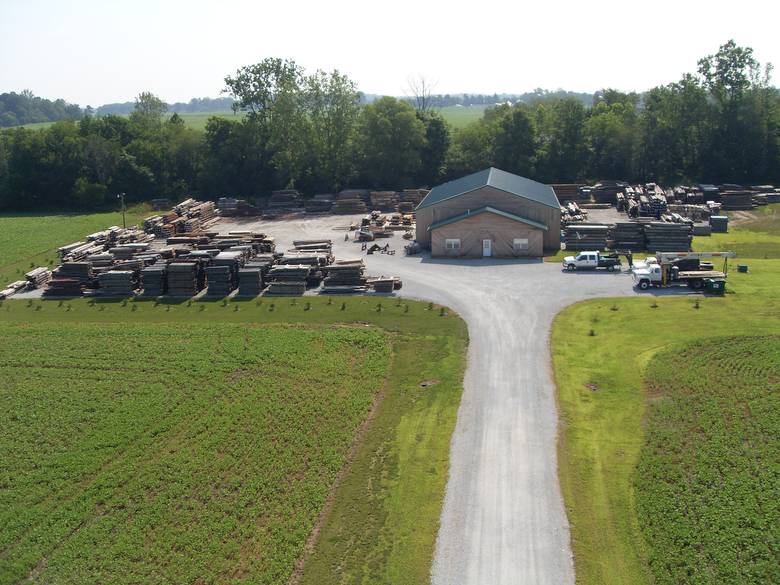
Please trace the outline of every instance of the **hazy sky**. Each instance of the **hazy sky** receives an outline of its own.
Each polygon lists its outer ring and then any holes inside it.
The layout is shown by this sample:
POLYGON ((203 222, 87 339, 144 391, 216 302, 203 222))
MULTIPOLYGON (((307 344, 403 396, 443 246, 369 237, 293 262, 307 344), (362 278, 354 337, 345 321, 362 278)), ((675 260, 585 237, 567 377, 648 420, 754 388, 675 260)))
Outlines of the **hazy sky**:
POLYGON ((437 82, 436 93, 520 93, 537 87, 591 92, 603 87, 638 90, 677 80, 682 73, 695 71, 697 58, 712 53, 730 38, 754 48, 759 61, 780 63, 779 3, 768 0, 646 1, 641 2, 584 0, 569 3, 554 0, 458 2, 391 0, 381 2, 277 0, 270 1, 140 0, 0 0, 0 92, 28 89, 46 98, 61 97, 83 106, 130 100, 141 91, 151 91, 170 102, 221 94, 224 77, 239 67, 272 56, 292 58, 308 70, 337 68, 355 80, 362 92, 404 95, 410 75, 423 75, 437 82))

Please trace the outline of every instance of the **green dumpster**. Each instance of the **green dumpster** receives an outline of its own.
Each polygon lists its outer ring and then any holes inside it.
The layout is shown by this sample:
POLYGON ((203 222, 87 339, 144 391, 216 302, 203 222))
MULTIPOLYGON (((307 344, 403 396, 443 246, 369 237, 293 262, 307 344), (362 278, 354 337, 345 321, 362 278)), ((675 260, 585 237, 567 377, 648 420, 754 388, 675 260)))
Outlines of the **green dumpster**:
POLYGON ((706 278, 704 281, 704 289, 706 293, 714 295, 725 295, 725 280, 723 279, 706 278))

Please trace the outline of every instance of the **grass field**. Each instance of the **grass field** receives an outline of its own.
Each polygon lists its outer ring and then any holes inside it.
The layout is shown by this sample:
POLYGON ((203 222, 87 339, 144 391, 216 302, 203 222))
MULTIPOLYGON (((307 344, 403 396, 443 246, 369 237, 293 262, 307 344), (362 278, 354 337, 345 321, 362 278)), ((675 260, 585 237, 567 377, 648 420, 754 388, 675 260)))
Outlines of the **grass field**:
MULTIPOLYGON (((475 105, 462 107, 450 106, 444 107, 437 110, 453 128, 462 128, 471 123, 481 118, 486 106, 475 105)), ((188 127, 201 131, 205 130, 206 124, 209 118, 214 116, 234 120, 240 120, 244 114, 236 114, 222 111, 224 112, 179 113, 179 115, 188 127)), ((44 129, 50 127, 54 122, 43 122, 23 125, 22 127, 29 129, 44 129)))
MULTIPOLYGON (((0 288, 15 280, 24 280, 24 274, 32 268, 43 265, 53 267, 58 261, 56 250, 61 246, 75 241, 79 241, 86 235, 106 228, 113 225, 122 225, 122 214, 118 211, 86 214, 40 214, 30 213, 0 214, 0 288)), ((130 207, 126 213, 128 225, 135 224, 149 214, 149 210, 144 206, 130 207)))
POLYGON ((317 583, 357 583, 362 575, 397 576, 405 583, 427 583, 447 472, 449 443, 460 395, 466 337, 463 321, 420 302, 378 304, 376 299, 354 298, 335 301, 318 299, 214 303, 4 301, 0 306, 0 370, 5 383, 0 390, 0 521, 4 526, 0 548, 0 583, 15 583, 31 575, 43 582, 72 583, 115 582, 287 583, 315 525, 334 538, 318 540, 302 578, 317 583), (345 517, 340 513, 369 489, 374 517, 345 517), (345 556, 331 546, 339 539, 360 545, 345 556), (441 383, 423 388, 421 382, 435 379, 441 383), (340 475, 340 487, 333 498, 332 487, 340 475))
POLYGON ((744 583, 780 583, 780 565, 776 556, 780 542, 780 486, 777 465, 780 460, 780 336, 726 337, 673 348, 655 356, 648 366, 645 387, 648 398, 646 435, 637 466, 635 488, 639 525, 646 542, 652 582, 658 585, 744 583))
MULTIPOLYGON (((772 335, 780 334, 780 261, 763 258, 763 251, 753 246, 756 240, 767 241, 780 248, 780 235, 773 235, 773 223, 754 232, 748 227, 731 227, 730 242, 743 242, 743 252, 737 262, 749 264, 749 274, 729 272, 727 295, 721 298, 644 295, 640 298, 586 301, 568 308, 556 317, 551 338, 561 424, 559 436, 559 475, 571 530, 578 584, 651 584, 656 578, 649 561, 654 544, 647 543, 640 526, 634 476, 642 450, 649 398, 642 386, 648 364, 658 352, 717 337, 772 335), (759 257, 746 256, 751 251, 759 257)), ((714 249, 712 238, 695 238, 695 249, 714 249)))

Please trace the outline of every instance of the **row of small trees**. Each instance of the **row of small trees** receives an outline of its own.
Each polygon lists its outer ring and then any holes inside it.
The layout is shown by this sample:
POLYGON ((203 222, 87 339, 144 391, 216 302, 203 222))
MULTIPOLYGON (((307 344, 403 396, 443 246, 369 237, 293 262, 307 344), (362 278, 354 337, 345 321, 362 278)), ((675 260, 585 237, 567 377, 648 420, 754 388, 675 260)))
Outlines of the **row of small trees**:
POLYGON ((668 183, 686 181, 757 183, 780 181, 780 96, 770 84, 771 67, 761 67, 750 50, 730 42, 699 62, 698 73, 640 95, 607 89, 596 94, 590 108, 577 98, 546 97, 487 109, 482 119, 461 130, 453 130, 431 106, 431 99, 401 100, 385 97, 363 106, 355 83, 338 72, 308 74, 291 60, 271 59, 240 69, 224 81, 243 117, 209 119, 204 133, 189 129, 176 114, 168 118, 165 103, 149 93, 140 94, 131 116, 87 116, 76 123, 59 123, 43 131, 11 130, 0 133, 0 204, 5 208, 100 207, 122 190, 130 200, 194 195, 205 198, 232 196, 251 198, 281 188, 297 188, 306 193, 328 192, 351 186, 390 188, 429 186, 491 165, 550 183, 610 178, 668 183))

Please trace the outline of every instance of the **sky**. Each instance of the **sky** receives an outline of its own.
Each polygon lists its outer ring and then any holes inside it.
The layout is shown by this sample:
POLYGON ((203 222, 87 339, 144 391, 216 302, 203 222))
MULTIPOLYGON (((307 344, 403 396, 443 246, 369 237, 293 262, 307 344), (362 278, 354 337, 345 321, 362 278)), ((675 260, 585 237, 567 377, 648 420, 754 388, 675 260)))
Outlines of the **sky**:
POLYGON ((637 91, 678 80, 685 72, 695 72, 697 60, 732 38, 740 45, 752 47, 760 62, 780 62, 780 36, 776 31, 780 4, 769 0, 652 1, 481 1, 393 0, 388 2, 324 0, 232 0, 221 2, 202 0, 0 0, 0 92, 30 90, 44 98, 62 98, 82 106, 129 101, 142 91, 151 91, 168 102, 187 101, 193 97, 217 97, 224 88, 224 78, 240 67, 271 57, 291 58, 308 71, 337 69, 355 81, 362 92, 401 96, 408 95, 409 78, 423 76, 434 83, 434 93, 521 93, 538 88, 591 92, 606 87, 637 91))

